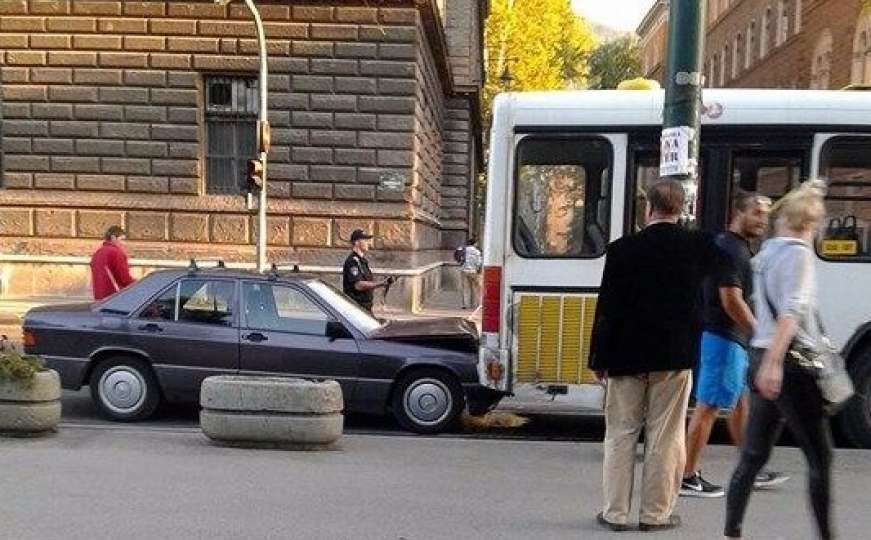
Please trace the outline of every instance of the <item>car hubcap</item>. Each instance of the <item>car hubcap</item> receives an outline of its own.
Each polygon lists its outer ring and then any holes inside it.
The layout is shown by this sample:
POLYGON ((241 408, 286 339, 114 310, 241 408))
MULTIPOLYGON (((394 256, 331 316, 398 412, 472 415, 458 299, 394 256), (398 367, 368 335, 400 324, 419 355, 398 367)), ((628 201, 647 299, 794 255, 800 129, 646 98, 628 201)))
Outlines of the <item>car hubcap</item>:
POLYGON ((137 410, 145 399, 146 387, 145 381, 141 374, 136 370, 127 366, 116 366, 106 371, 102 376, 99 383, 99 391, 103 404, 112 411, 122 414, 128 414, 137 410))
POLYGON ((451 412, 453 405, 453 401, 450 390, 442 381, 435 379, 420 379, 408 387, 405 393, 404 402, 408 415, 418 423, 422 425, 433 425, 442 422, 451 412))

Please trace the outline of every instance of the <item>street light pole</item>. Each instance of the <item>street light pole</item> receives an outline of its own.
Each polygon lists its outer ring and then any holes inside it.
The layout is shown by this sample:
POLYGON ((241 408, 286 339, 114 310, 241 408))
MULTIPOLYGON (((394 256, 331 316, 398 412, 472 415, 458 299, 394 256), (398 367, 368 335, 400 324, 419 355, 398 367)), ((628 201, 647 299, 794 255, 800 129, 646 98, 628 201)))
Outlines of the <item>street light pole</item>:
MULTIPOLYGON (((259 272, 265 271, 267 266, 266 256, 267 248, 266 242, 267 234, 267 157, 270 144, 270 132, 268 118, 268 59, 267 54, 265 32, 261 16, 253 0, 244 0, 255 22, 259 54, 259 90, 260 102, 258 114, 257 140, 258 144, 259 160, 262 166, 262 184, 259 191, 258 222, 256 234, 256 267, 259 272)), ((232 0, 215 0, 216 4, 227 6, 232 0)))
POLYGON ((696 212, 695 203, 698 190, 698 167, 700 140, 700 120, 703 76, 701 72, 704 43, 704 13, 706 2, 698 0, 669 0, 669 31, 665 102, 664 107, 660 173, 662 177, 681 180, 687 189, 688 203, 684 216, 694 221, 696 212))

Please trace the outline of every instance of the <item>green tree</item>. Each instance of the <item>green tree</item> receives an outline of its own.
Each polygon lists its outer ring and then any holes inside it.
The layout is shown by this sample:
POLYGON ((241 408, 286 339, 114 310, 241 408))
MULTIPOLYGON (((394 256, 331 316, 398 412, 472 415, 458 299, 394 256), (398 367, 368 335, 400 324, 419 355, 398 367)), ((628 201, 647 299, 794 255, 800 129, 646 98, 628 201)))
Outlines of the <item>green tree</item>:
POLYGON ((571 9, 570 0, 492 0, 490 14, 485 25, 486 79, 482 95, 482 107, 485 126, 489 126, 492 101, 496 94, 506 90, 501 77, 507 65, 513 79, 510 91, 551 90, 583 87, 586 82, 586 58, 595 45, 595 38, 587 23, 571 9))
POLYGON ((589 76, 589 87, 595 89, 615 89, 620 82, 642 76, 640 50, 637 39, 633 36, 628 35, 612 41, 602 44, 593 51, 588 60, 589 76))

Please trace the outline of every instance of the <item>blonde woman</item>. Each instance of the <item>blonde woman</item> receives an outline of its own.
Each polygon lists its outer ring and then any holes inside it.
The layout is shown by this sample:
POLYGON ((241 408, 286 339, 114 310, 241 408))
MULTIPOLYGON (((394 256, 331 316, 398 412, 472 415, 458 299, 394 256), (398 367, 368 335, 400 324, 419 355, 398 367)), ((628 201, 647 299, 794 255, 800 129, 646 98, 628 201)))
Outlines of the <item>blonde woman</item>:
POLYGON ((744 446, 738 466, 734 473, 728 490, 725 538, 741 538, 743 519, 756 475, 767 462, 785 424, 805 454, 808 463, 810 496, 820 539, 827 540, 833 538, 830 522, 830 471, 832 452, 831 435, 820 392, 813 375, 787 354, 791 347, 818 349, 820 336, 817 318, 817 287, 814 268, 814 239, 825 218, 824 189, 820 183, 808 182, 783 197, 773 209, 776 217, 776 236, 764 243, 761 251, 754 259, 755 303, 758 322, 751 344, 751 380, 753 392, 744 446))

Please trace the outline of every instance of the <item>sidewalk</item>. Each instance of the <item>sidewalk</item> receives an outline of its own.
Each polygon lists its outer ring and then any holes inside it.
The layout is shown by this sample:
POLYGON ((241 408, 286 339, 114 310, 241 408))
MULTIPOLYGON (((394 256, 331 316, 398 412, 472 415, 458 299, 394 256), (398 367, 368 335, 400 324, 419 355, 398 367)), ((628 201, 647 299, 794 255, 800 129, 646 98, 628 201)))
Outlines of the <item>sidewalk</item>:
MULTIPOLYGON (((57 436, 37 440, 0 439, 0 521, 4 540, 103 540, 122 536, 127 540, 236 540, 246 538, 261 540, 437 540, 446 539, 517 540, 610 539, 614 534, 598 528, 593 519, 600 506, 601 445, 552 442, 495 441, 405 436, 346 436, 337 450, 317 453, 230 449, 213 446, 195 429, 146 429, 131 426, 119 428, 62 428, 57 436)), ((755 493, 745 527, 749 537, 770 540, 809 540, 813 538, 806 498, 803 458, 795 449, 777 449, 771 467, 794 476, 780 491, 755 493)), ((837 521, 843 540, 867 538, 867 485, 871 478, 871 452, 838 451, 834 479, 837 521)), ((701 540, 720 537, 724 500, 681 499, 678 509, 686 524, 681 530, 664 533, 624 533, 629 538, 701 540)), ((714 446, 705 458, 707 477, 725 482, 735 462, 734 449, 714 446)))

